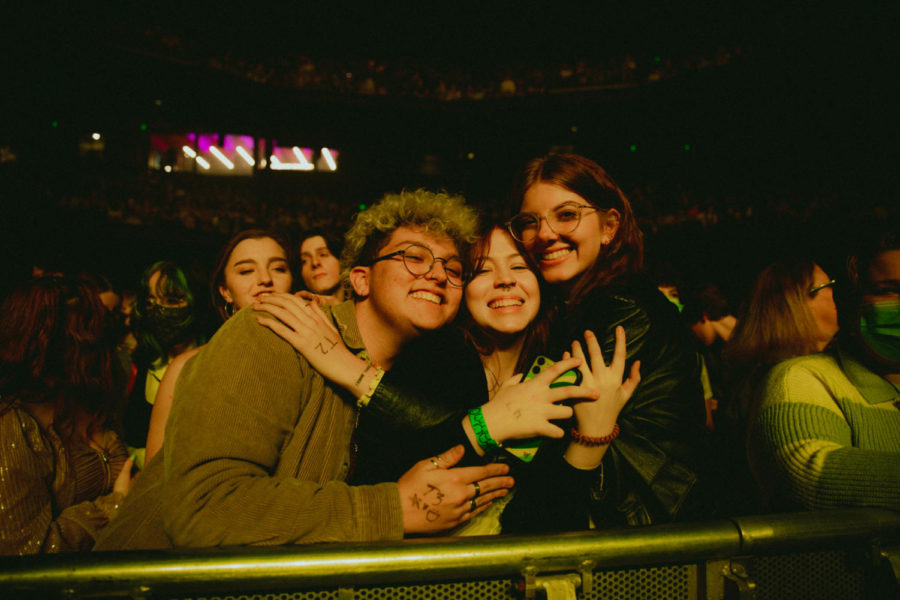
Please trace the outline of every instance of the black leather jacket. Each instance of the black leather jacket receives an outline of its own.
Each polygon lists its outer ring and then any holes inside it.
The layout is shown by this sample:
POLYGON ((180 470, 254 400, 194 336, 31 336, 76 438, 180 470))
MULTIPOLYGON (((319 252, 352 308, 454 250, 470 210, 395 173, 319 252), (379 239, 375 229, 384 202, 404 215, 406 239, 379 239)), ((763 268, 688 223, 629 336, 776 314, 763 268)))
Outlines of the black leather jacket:
MULTIPOLYGON (((502 451, 488 457, 492 460, 507 460, 514 468, 517 492, 503 514, 503 532, 561 531, 587 528, 589 514, 597 527, 661 523, 701 513, 697 482, 707 445, 698 357, 675 308, 653 286, 638 283, 595 290, 578 308, 568 311, 555 329, 548 356, 557 358, 589 328, 597 335, 606 358, 612 356, 615 326, 622 325, 627 334, 628 364, 640 358, 642 382, 620 415, 620 437, 610 445, 600 469, 579 472, 561 458, 568 440, 546 441, 534 461, 525 466, 502 451)), ((391 370, 386 373, 367 408, 361 411, 357 437, 359 456, 352 482, 369 483, 397 479, 417 461, 467 441, 460 423, 467 409, 487 402, 487 385, 478 355, 455 330, 423 338, 407 348, 391 370)), ((478 458, 470 448, 464 461, 472 463, 478 458)))

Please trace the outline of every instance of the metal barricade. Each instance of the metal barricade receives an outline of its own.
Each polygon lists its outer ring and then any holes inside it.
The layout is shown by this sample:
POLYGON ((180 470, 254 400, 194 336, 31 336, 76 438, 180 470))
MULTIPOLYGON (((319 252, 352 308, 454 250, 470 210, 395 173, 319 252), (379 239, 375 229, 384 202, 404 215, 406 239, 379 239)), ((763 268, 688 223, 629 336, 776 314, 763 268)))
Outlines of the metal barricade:
POLYGON ((707 522, 535 536, 422 539, 394 543, 328 544, 305 546, 75 554, 51 556, 0 557, 0 598, 162 598, 204 600, 343 600, 420 599, 426 600, 548 598, 552 599, 719 598, 834 598, 839 600, 900 597, 897 577, 900 570, 900 513, 876 509, 841 510, 757 516, 707 522))

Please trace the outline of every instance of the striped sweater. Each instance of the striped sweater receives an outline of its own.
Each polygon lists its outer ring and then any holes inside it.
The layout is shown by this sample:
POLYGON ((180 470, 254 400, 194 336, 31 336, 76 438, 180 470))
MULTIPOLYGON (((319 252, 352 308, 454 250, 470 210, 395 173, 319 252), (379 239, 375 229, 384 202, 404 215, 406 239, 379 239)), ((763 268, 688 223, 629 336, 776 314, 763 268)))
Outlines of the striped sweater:
POLYGON ((900 509, 900 395, 896 386, 839 350, 833 354, 824 353, 795 358, 778 364, 770 371, 757 399, 759 410, 750 432, 748 451, 751 466, 760 487, 765 508, 779 510, 872 506, 900 509))

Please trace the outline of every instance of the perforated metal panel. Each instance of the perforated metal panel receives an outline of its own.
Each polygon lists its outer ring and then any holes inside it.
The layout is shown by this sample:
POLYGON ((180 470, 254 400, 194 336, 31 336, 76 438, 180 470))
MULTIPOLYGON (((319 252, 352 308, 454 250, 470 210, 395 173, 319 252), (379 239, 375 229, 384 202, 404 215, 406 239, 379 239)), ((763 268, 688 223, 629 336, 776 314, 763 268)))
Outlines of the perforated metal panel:
POLYGON ((819 600, 855 600, 864 598, 866 579, 861 556, 845 552, 844 551, 755 557, 750 563, 750 575, 757 583, 757 600, 779 600, 787 598, 794 600, 819 600))
MULTIPOLYGON (((178 600, 350 600, 492 600, 519 600, 524 595, 516 590, 516 583, 511 578, 469 581, 414 585, 362 586, 345 590, 343 594, 334 589, 307 592, 183 597, 178 600)), ((594 588, 591 594, 579 594, 579 598, 590 600, 633 600, 637 598, 676 600, 688 600, 697 596, 696 569, 692 564, 660 567, 594 571, 594 588)))

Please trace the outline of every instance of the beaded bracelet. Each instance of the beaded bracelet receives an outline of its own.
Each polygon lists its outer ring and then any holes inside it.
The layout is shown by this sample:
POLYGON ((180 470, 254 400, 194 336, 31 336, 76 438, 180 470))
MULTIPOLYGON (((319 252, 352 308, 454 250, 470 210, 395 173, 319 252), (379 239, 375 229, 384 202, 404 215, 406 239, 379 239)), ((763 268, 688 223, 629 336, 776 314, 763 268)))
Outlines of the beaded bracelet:
POLYGON ((577 429, 573 428, 570 431, 571 436, 573 441, 578 444, 590 447, 594 447, 609 444, 618 437, 620 430, 618 423, 616 423, 611 433, 601 437, 591 437, 581 434, 577 429))
POLYGON ((484 452, 489 452, 497 448, 501 447, 501 444, 495 441, 490 434, 483 416, 482 408, 479 406, 468 411, 469 420, 474 432, 477 442, 484 452))
POLYGON ((384 369, 376 365, 375 367, 376 373, 370 382, 368 391, 360 396, 357 401, 357 405, 360 409, 366 407, 369 403, 385 372, 384 369))

